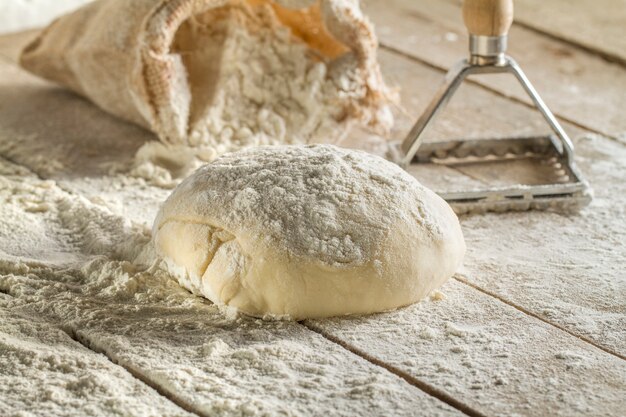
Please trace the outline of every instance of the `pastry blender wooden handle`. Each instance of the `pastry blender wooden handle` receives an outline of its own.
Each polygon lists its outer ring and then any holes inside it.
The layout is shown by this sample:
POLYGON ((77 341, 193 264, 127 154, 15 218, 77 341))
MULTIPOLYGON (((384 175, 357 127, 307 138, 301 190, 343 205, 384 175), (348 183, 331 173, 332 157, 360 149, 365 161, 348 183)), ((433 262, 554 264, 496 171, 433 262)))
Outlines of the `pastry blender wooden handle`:
POLYGON ((477 36, 486 36, 495 37, 506 36, 513 20, 513 0, 463 0, 463 18, 469 34, 477 36))

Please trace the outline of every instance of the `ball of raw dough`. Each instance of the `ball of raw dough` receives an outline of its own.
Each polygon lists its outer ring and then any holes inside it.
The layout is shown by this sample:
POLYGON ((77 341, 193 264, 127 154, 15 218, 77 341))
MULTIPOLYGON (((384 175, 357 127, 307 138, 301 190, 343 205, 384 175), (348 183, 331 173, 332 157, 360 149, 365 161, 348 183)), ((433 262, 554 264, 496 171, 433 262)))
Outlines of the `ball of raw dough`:
POLYGON ((176 188, 162 207, 155 221, 153 233, 156 250, 184 287, 221 305, 227 305, 254 316, 277 316, 298 319, 386 311, 418 301, 449 278, 462 261, 465 245, 458 219, 446 202, 396 165, 371 154, 325 145, 260 147, 228 154, 199 169, 176 188))

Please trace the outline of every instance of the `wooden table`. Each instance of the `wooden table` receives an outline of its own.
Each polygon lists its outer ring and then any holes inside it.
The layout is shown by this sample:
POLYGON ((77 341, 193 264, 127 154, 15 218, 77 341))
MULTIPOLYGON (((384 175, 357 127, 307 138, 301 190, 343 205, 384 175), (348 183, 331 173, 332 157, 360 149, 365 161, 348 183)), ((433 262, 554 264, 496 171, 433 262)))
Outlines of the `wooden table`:
MULTIPOLYGON (((580 214, 571 216, 540 212, 476 215, 461 218, 468 247, 464 268, 443 287, 440 296, 398 311, 370 316, 283 323, 227 317, 209 303, 188 294, 172 283, 172 299, 151 299, 151 278, 120 261, 117 268, 127 268, 128 281, 108 283, 119 292, 124 285, 134 285, 127 300, 108 298, 85 283, 85 276, 101 284, 107 272, 88 249, 71 255, 91 261, 83 270, 68 269, 62 283, 49 281, 54 264, 37 263, 37 237, 27 230, 16 235, 7 222, 0 230, 0 387, 14 387, 0 395, 0 410, 24 410, 40 415, 62 414, 70 408, 80 416, 99 412, 162 415, 457 415, 484 416, 509 415, 626 416, 626 272, 626 89, 625 0, 602 0, 581 2, 516 0, 516 20, 510 34, 510 50, 576 143, 577 161, 596 193, 593 203, 580 214), (67 386, 62 377, 64 367, 75 369, 79 361, 92 382, 105 380, 114 396, 106 402, 67 386), (2 251, 1 239, 24 239, 24 253, 9 254, 2 251), (45 362, 47 374, 39 379, 35 369, 45 362), (232 358, 251 358, 243 370, 232 358)), ((107 207, 100 228, 119 222, 148 228, 167 191, 138 182, 112 184, 111 166, 128 163, 137 149, 153 137, 147 132, 106 115, 86 101, 22 72, 15 64, 18 51, 32 33, 0 36, 0 179, 16 182, 29 177, 29 186, 50 187, 49 200, 27 206, 24 213, 35 221, 50 221, 44 205, 58 205, 67 195, 84 197, 84 204, 107 207), (59 126, 59 114, 76 113, 76 121, 59 126), (52 162, 41 165, 42 154, 52 162)), ((394 134, 400 137, 426 105, 448 67, 467 52, 458 0, 368 2, 364 8, 376 25, 381 44, 380 59, 388 83, 399 86, 404 108, 394 134)), ((469 137, 546 132, 544 125, 517 84, 504 76, 475 78, 460 90, 431 137, 469 137)), ((3 196, 6 211, 14 199, 3 196)))

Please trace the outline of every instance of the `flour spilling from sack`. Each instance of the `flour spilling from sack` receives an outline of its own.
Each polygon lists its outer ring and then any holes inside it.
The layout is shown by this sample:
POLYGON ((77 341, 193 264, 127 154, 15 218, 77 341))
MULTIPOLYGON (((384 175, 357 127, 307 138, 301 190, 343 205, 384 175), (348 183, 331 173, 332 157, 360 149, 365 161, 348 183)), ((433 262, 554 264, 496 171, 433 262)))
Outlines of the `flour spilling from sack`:
POLYGON ((154 185, 169 188, 179 182, 175 179, 185 176, 204 162, 209 162, 224 153, 252 146, 284 144, 337 143, 344 139, 355 126, 366 126, 382 138, 387 135, 393 124, 393 118, 389 104, 394 101, 393 94, 389 93, 390 102, 370 107, 357 105, 367 100, 367 72, 361 69, 353 52, 347 52, 335 59, 331 59, 294 36, 289 28, 281 23, 270 5, 252 7, 243 3, 235 3, 230 6, 214 10, 200 20, 189 19, 174 41, 171 52, 180 54, 186 65, 192 98, 188 145, 175 146, 158 143, 147 143, 138 154, 131 175, 144 178, 154 185))

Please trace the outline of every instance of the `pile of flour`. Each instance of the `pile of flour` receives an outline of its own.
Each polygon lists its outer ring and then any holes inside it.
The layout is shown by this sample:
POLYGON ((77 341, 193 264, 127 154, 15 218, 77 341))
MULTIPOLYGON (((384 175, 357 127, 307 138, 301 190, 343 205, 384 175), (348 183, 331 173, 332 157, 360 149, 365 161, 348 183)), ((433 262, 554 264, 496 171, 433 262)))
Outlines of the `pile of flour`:
MULTIPOLYGON (((332 61, 293 35, 290 29, 279 22, 274 11, 269 4, 253 7, 243 2, 232 2, 232 5, 214 10, 203 16, 201 23, 189 20, 187 29, 197 38, 191 51, 185 50, 184 41, 174 42, 173 53, 198 55, 203 62, 217 62, 211 65, 216 85, 202 85, 192 92, 195 101, 211 100, 204 114, 198 114, 201 104, 192 105, 192 121, 188 146, 179 146, 147 144, 145 149, 138 153, 132 175, 149 180, 153 185, 170 187, 176 184, 175 179, 186 175, 200 164, 191 162, 190 151, 198 161, 207 162, 224 153, 252 146, 283 144, 336 143, 344 138, 355 125, 371 127, 378 135, 386 136, 394 122, 388 103, 373 107, 357 105, 366 99, 367 83, 354 55, 349 52, 332 61), (171 165, 188 167, 181 172, 170 169, 171 165), (162 163, 164 155, 168 155, 169 164, 162 163)), ((199 69, 190 69, 190 77, 194 71, 199 69)))
MULTIPOLYGON (((270 5, 252 7, 242 2, 234 2, 224 14, 219 8, 210 20, 204 20, 195 30, 201 32, 199 41, 208 53, 207 59, 216 58, 220 60, 217 83, 208 114, 194 127, 189 139, 191 146, 210 145, 219 153, 245 146, 268 144, 302 143, 335 141, 346 134, 347 129, 342 129, 344 120, 352 120, 356 118, 346 106, 364 99, 367 92, 366 83, 357 67, 357 60, 351 52, 331 61, 292 35, 290 29, 280 23, 270 5)), ((376 124, 382 128, 390 128, 393 119, 387 108, 382 106, 380 114, 359 114, 359 120, 368 124, 373 118, 384 119, 376 124)))

